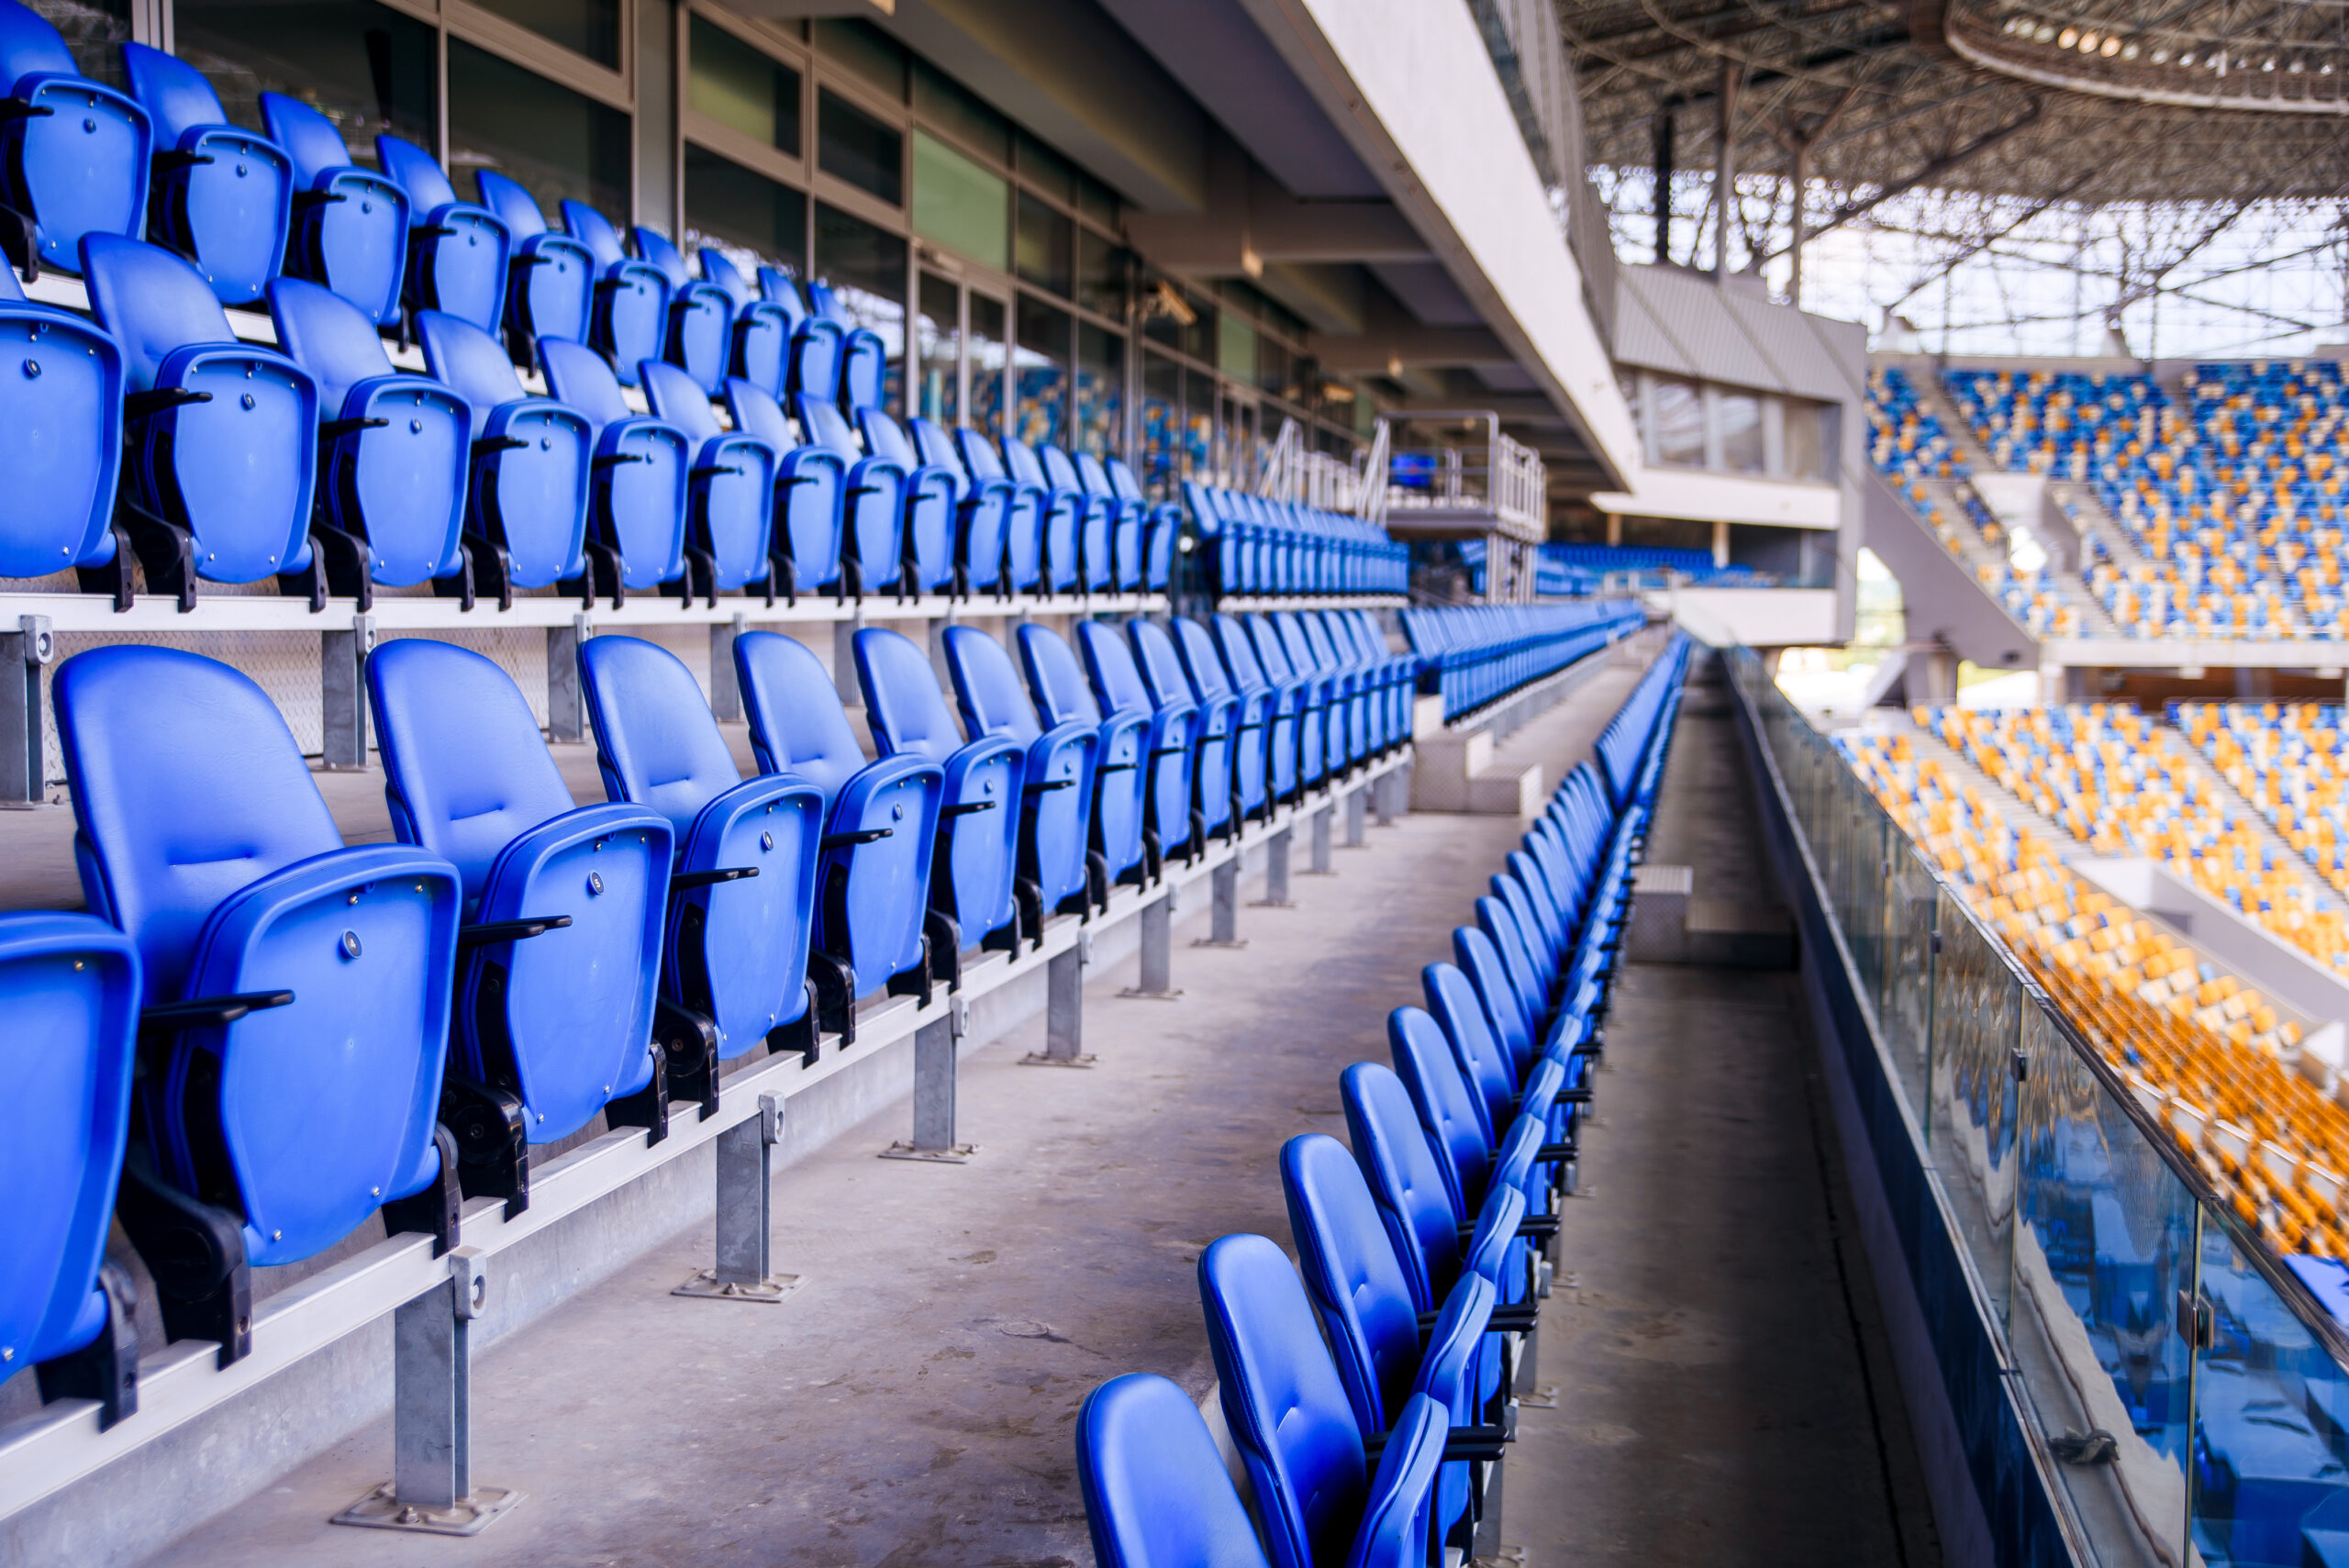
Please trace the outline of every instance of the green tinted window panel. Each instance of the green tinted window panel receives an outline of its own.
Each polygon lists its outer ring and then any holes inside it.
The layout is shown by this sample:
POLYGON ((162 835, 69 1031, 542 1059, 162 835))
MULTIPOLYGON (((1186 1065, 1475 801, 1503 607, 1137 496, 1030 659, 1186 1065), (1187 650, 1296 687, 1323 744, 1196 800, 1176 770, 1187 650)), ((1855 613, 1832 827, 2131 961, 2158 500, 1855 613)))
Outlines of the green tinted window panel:
POLYGON ((569 50, 614 70, 620 65, 620 0, 474 0, 482 8, 569 50))
POLYGON ((923 129, 913 132, 913 228, 922 239, 999 270, 1007 267, 1010 228, 1008 182, 923 129))
POLYGON ((751 139, 796 158, 801 151, 801 79, 799 72, 697 15, 691 19, 688 86, 689 107, 751 139))

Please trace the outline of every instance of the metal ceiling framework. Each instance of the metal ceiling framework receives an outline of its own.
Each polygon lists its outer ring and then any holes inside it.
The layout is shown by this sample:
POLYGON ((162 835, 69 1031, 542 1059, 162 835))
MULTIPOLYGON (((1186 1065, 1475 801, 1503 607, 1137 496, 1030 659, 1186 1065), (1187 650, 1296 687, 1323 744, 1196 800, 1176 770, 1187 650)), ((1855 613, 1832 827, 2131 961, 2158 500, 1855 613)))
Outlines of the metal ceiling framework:
POLYGON ((2325 0, 1557 0, 1560 32, 1575 68, 1591 172, 1624 257, 1760 272, 1809 308, 1857 317, 1880 329, 1894 313, 1920 325, 1923 346, 1962 352, 2095 352, 2113 326, 2139 353, 2274 352, 2340 337, 2349 278, 2349 5, 2325 0), (1713 195, 1732 190, 1726 227, 1713 195))

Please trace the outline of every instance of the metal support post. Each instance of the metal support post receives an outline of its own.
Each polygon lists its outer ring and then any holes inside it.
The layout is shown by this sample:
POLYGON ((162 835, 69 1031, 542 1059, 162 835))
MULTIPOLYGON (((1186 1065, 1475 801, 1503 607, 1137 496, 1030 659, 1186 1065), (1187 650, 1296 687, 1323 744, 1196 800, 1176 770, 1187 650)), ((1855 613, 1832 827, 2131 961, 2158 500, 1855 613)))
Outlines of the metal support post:
POLYGON ((895 1143, 882 1157, 946 1163, 964 1163, 978 1151, 976 1146, 956 1141, 956 1075, 958 1045, 966 1029, 966 1004, 961 996, 949 997, 946 1015, 917 1029, 915 1045, 912 1140, 895 1143))
POLYGON ((784 1100, 773 1093, 758 1096, 758 1115, 721 1133, 716 1140, 716 1268, 700 1272, 671 1294, 683 1296, 766 1303, 780 1302, 805 1284, 804 1275, 771 1273, 773 1151, 779 1141, 784 1100))
POLYGON ((1140 917, 1139 984, 1120 991, 1120 996, 1141 999, 1176 1000, 1184 994, 1172 984, 1172 917, 1176 907, 1176 890, 1171 884, 1162 897, 1143 906, 1140 917))
POLYGON ((1210 873, 1211 897, 1211 927, 1209 938, 1195 940, 1193 946, 1233 949, 1243 948, 1247 943, 1237 935, 1238 882, 1239 862, 1235 853, 1215 867, 1210 873))
POLYGON ((33 806, 43 802, 46 789, 42 670, 56 655, 50 618, 44 616, 20 616, 17 631, 0 635, 0 806, 33 806))
POLYGON ((1079 929, 1074 946, 1049 959, 1047 967, 1046 1050, 1022 1058, 1023 1064, 1071 1068, 1089 1068, 1097 1064, 1097 1057, 1082 1051, 1082 1001, 1083 970, 1091 963, 1091 931, 1079 929))
POLYGON ((591 620, 585 615, 573 615, 570 628, 553 627, 547 629, 546 678, 549 739, 557 741, 579 741, 586 739, 584 691, 577 659, 581 646, 595 634, 591 620))
POLYGON ((1375 782, 1362 784, 1350 791, 1345 798, 1346 809, 1344 847, 1352 850, 1365 847, 1366 810, 1370 795, 1377 786, 1375 782))
POLYGON ((865 625, 862 614, 856 613, 847 619, 834 623, 833 676, 837 694, 843 707, 852 711, 864 706, 861 685, 857 678, 853 649, 853 635, 865 625))
POLYGON ((737 614, 729 623, 709 625, 708 700, 713 715, 721 721, 738 721, 742 717, 741 701, 733 653, 733 642, 746 630, 746 617, 737 614))
POLYGON ((475 1535, 521 1501, 517 1491, 473 1486, 470 1470, 470 1325, 487 1307, 486 1277, 482 1256, 475 1249, 459 1247, 448 1255, 451 1278, 395 1309, 395 1478, 332 1518, 331 1523, 445 1535, 475 1535))
POLYGON ((1307 875, 1334 875, 1332 864, 1332 831, 1336 806, 1332 803, 1317 811, 1310 819, 1309 861, 1307 875))
POLYGON ((1286 826, 1266 840, 1265 896, 1252 906, 1282 908, 1294 907, 1290 894, 1290 851, 1293 839, 1293 826, 1286 826))
POLYGON ((323 732, 323 768, 328 771, 363 771, 367 764, 368 713, 363 686, 363 665, 373 648, 374 623, 372 616, 353 615, 349 630, 328 630, 321 633, 321 693, 323 732))

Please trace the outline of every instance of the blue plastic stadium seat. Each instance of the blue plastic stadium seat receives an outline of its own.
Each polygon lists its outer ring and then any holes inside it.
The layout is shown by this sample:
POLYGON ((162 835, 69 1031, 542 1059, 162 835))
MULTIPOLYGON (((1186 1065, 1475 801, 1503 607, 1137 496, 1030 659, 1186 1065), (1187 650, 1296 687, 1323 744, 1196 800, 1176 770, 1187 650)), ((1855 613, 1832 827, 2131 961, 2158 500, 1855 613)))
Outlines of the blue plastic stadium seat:
POLYGON ((602 1111, 613 1125, 651 1125, 659 1097, 651 1083, 659 1068, 651 1044, 673 849, 670 818, 640 806, 607 803, 575 808, 522 692, 492 660, 459 647, 421 638, 384 642, 366 662, 370 703, 384 764, 386 802, 397 839, 440 855, 458 868, 470 924, 461 930, 455 1035, 441 1098, 441 1118, 459 1134, 459 1178, 465 1195, 503 1197, 510 1216, 528 1207, 528 1146, 569 1138, 602 1111))
POLYGON ((1309 668, 1298 668, 1284 646, 1276 622, 1270 616, 1253 615, 1241 618, 1217 617, 1219 638, 1230 659, 1241 639, 1225 631, 1227 622, 1242 632, 1265 682, 1275 690, 1288 694, 1297 720, 1297 783, 1299 788, 1311 788, 1330 771, 1330 709, 1333 697, 1332 682, 1309 668))
POLYGON ((96 319, 124 346, 128 393, 125 405, 134 497, 144 512, 129 518, 149 585, 160 592, 189 591, 189 575, 234 584, 303 573, 313 563, 309 527, 318 423, 318 395, 314 380, 284 353, 237 340, 210 286, 188 263, 157 246, 95 232, 83 239, 82 261, 96 319))
POLYGON ((1147 504, 1141 486, 1127 462, 1112 456, 1104 464, 1113 493, 1124 503, 1144 503, 1141 548, 1141 591, 1152 593, 1168 592, 1182 521, 1182 508, 1175 503, 1147 504))
POLYGON ((1231 795, 1236 833, 1240 821, 1252 815, 1267 815, 1271 809, 1271 750, 1273 694, 1260 684, 1250 689, 1232 681, 1207 628, 1197 620, 1180 617, 1173 622, 1180 660, 1202 712, 1228 706, 1230 712, 1231 795))
POLYGON ((258 684, 230 667, 178 650, 115 644, 67 660, 53 682, 60 738, 72 793, 83 889, 91 910, 128 933, 139 951, 147 1028, 158 1048, 143 1106, 150 1148, 126 1176, 120 1216, 156 1276, 171 1336, 217 1340, 228 1361, 250 1348, 248 1267, 295 1262, 333 1247, 381 1207, 420 1195, 423 1218, 395 1208, 387 1227, 429 1229, 449 1244, 454 1223, 453 1146, 436 1131, 462 895, 458 870, 442 857, 406 845, 345 847, 290 730, 258 684))
POLYGON ((1079 1480, 1099 1568, 1269 1568, 1264 1553, 1199 1409, 1174 1382, 1156 1374, 1129 1373, 1102 1384, 1087 1396, 1078 1414, 1075 1439, 1079 1480))
POLYGON ((535 345, 543 337, 586 342, 596 265, 594 257, 580 240, 551 228, 536 199, 517 181, 486 168, 476 168, 473 178, 484 206, 497 216, 511 235, 512 248, 503 319, 507 348, 527 368, 534 364, 535 345))
POLYGON ((1035 885, 1041 910, 1083 913, 1096 895, 1106 897, 1106 885, 1095 887, 1089 854, 1094 767, 1100 738, 1098 725, 1077 719, 1045 728, 1023 687, 1010 654, 990 636, 969 626, 950 626, 944 634, 946 658, 966 734, 1009 739, 1023 747, 1019 873, 1035 885))
POLYGON ((747 432, 722 429, 705 392, 687 372, 673 364, 647 361, 639 370, 653 415, 683 431, 693 445, 688 490, 688 549, 707 595, 735 591, 768 580, 771 570, 771 528, 780 454, 763 439, 747 432))
POLYGON ((1021 784, 1028 749, 1011 739, 984 734, 965 744, 945 703, 928 654, 902 634, 881 627, 857 631, 852 641, 858 676, 876 748, 884 758, 905 755, 922 758, 942 769, 943 791, 931 876, 930 906, 952 917, 963 947, 1014 947, 1024 925, 1041 938, 1041 908, 1022 913, 1041 897, 1032 884, 1016 886, 1020 841, 1021 784))
POLYGON ((330 287, 380 327, 397 318, 405 274, 410 206, 405 188, 387 175, 356 165, 339 129, 317 109, 285 95, 262 93, 259 100, 266 130, 291 160, 295 180, 288 244, 283 264, 286 273, 330 287))
POLYGON ((476 559, 476 586, 490 567, 502 573, 501 600, 507 586, 542 587, 577 579, 586 591, 585 540, 595 431, 584 415, 551 399, 527 395, 509 359, 487 331, 439 312, 420 312, 414 320, 430 373, 465 399, 473 414, 466 506, 470 531, 491 548, 476 559))
MULTIPOLYGON (((813 929, 824 798, 818 786, 791 775, 761 775, 745 782, 692 673, 668 651, 639 639, 609 636, 589 639, 578 650, 582 684, 608 797, 651 807, 671 819, 676 845, 662 962, 662 994, 676 1014, 704 1020, 704 1040, 718 1060, 733 1059, 766 1039, 773 1049, 798 1049, 813 1060, 818 1019, 807 962, 813 929)), ((684 1051, 667 1040, 673 1091, 696 1075, 678 1069, 684 1051)), ((716 1105, 715 1074, 705 1066, 699 1086, 706 1105, 716 1105)), ((852 1034, 844 1007, 822 1026, 852 1034)))
MULTIPOLYGON (((1037 591, 1056 594, 1080 592, 1084 582, 1081 537, 1095 508, 1074 484, 1054 484, 1034 448, 1007 433, 1000 441, 1003 471, 1014 484, 1039 495, 1040 541, 1037 591)), ((966 442, 966 462, 972 443, 966 442)))
POLYGON ((951 591, 955 579, 958 484, 953 470, 929 462, 895 417, 876 406, 859 408, 857 418, 867 453, 896 465, 905 477, 901 492, 903 542, 907 569, 918 592, 951 591))
POLYGON ((763 773, 795 776, 817 786, 825 802, 815 936, 816 949, 837 962, 850 981, 850 995, 859 998, 883 987, 929 999, 932 976, 959 983, 960 939, 943 914, 932 920, 927 907, 945 777, 941 766, 917 752, 899 752, 867 763, 825 664, 804 644, 775 632, 753 631, 734 639, 734 660, 754 753, 763 773))
POLYGON ((585 417, 595 436, 589 509, 590 538, 609 550, 617 581, 597 584, 619 603, 626 591, 643 591, 672 584, 682 598, 693 595, 685 563, 688 496, 694 448, 690 438, 674 424, 633 413, 610 364, 593 348, 562 339, 547 339, 539 348, 551 394, 585 417))
POLYGON ((751 381, 734 376, 725 383, 725 399, 734 429, 764 439, 779 455, 775 470, 770 547, 777 561, 775 584, 795 599, 798 592, 834 586, 845 597, 841 559, 849 465, 839 454, 821 447, 803 445, 773 394, 751 381))
POLYGON ((1270 801, 1286 801, 1297 795, 1306 781, 1301 770, 1302 755, 1299 738, 1306 717, 1306 693, 1301 684, 1271 679, 1258 659, 1251 636, 1238 619, 1226 614, 1213 617, 1213 639, 1203 651, 1219 657, 1228 682, 1242 697, 1244 714, 1252 708, 1261 710, 1266 759, 1264 786, 1270 801))
POLYGON ((701 389, 706 398, 716 394, 729 373, 733 339, 734 301, 728 290, 714 281, 696 276, 683 253, 664 235, 640 225, 633 231, 637 255, 660 272, 671 288, 663 353, 668 363, 684 371, 701 389))
POLYGON ((1131 594, 1142 591, 1144 573, 1143 551, 1149 506, 1138 495, 1121 495, 1100 458, 1087 451, 1074 454, 1074 472, 1082 489, 1097 502, 1105 503, 1108 518, 1108 586, 1117 592, 1131 594))
MULTIPOLYGON (((806 291, 812 318, 833 325, 839 333, 839 384, 833 395, 852 415, 885 406, 888 390, 888 350, 879 333, 858 324, 828 280, 810 279, 806 291)), ((812 390, 805 386, 795 389, 804 392, 812 390)))
POLYGON ((279 271, 285 249, 296 174, 287 152, 266 138, 228 123, 226 110, 209 83, 194 66, 144 44, 125 41, 119 50, 131 92, 149 114, 155 155, 149 196, 149 232, 154 240, 187 256, 226 305, 253 303, 279 271))
MULTIPOLYGON (((1001 589, 1006 594, 1041 592, 1047 516, 1054 511, 1052 501, 1040 484, 1019 480, 1007 470, 998 450, 980 430, 963 427, 953 433, 953 440, 975 494, 1001 484, 1008 494, 1004 518, 1001 589)), ((973 562, 974 585, 985 585, 977 562, 973 562)))
POLYGON ((1190 810, 1195 853, 1204 850, 1206 837, 1220 832, 1229 836, 1237 829, 1233 771, 1239 702, 1227 689, 1207 696, 1192 686, 1173 637, 1159 623, 1139 616, 1126 623, 1135 662, 1152 706, 1162 710, 1188 706, 1192 713, 1187 766, 1191 781, 1190 810))
POLYGON ((567 198, 559 205, 564 230, 586 246, 598 270, 595 282, 588 342, 605 357, 623 384, 635 385, 638 366, 642 361, 662 359, 666 342, 671 290, 668 279, 656 265, 628 256, 618 231, 600 212, 584 203, 567 198))
POLYGON ((111 527, 122 457, 124 355, 112 335, 76 315, 26 301, 13 272, 0 267, 0 350, 22 368, 0 385, 0 471, 9 474, 11 503, 0 516, 0 577, 37 578, 71 567, 95 572, 116 565, 122 544, 111 527))
POLYGON ((915 479, 901 462, 884 455, 865 455, 845 415, 832 403, 802 392, 794 398, 794 411, 810 444, 834 453, 848 471, 842 533, 842 578, 849 595, 856 596, 894 587, 901 594, 915 588, 905 548, 907 495, 915 479))
POLYGON ((371 576, 378 584, 406 585, 464 574, 467 563, 462 543, 473 411, 466 400, 437 379, 395 373, 376 329, 357 308, 320 284, 282 278, 269 284, 269 306, 282 348, 317 382, 323 419, 318 431, 320 479, 328 516, 336 527, 368 542, 371 576))
POLYGON ((82 76, 61 36, 45 18, 15 0, 0 0, 0 90, 11 103, 0 118, 0 196, 8 211, 0 213, 0 248, 17 268, 30 275, 42 265, 71 273, 80 266, 80 241, 93 233, 137 239, 145 234, 150 152, 155 143, 149 115, 132 97, 82 76))
MULTIPOLYGON (((953 513, 952 579, 955 595, 965 597, 983 589, 1004 598, 1010 592, 1005 569, 1006 531, 1011 521, 1016 495, 1008 481, 997 477, 977 482, 969 473, 951 432, 932 420, 918 417, 910 421, 910 435, 920 463, 944 473, 951 485, 953 513)), ((867 417, 869 441, 872 421, 890 417, 877 412, 867 417)))
MULTIPOLYGON (((1147 717, 1140 749, 1145 842, 1154 858, 1161 858, 1186 849, 1195 853, 1203 847, 1204 828, 1194 822, 1193 783, 1199 711, 1186 691, 1161 701, 1142 677, 1133 650, 1117 628, 1102 621, 1080 621, 1077 637, 1099 708, 1113 715, 1140 714, 1147 717)), ((1137 617, 1129 627, 1149 625, 1137 617)))
POLYGON ((384 132, 375 138, 379 165, 407 193, 409 223, 404 297, 410 312, 440 311, 495 334, 505 308, 512 239, 505 224, 485 207, 459 201, 445 172, 429 151, 401 138, 384 132))
POLYGON ((1152 714, 1144 708, 1108 709, 1096 695, 1074 652, 1056 630, 1033 622, 1019 625, 1018 638, 1020 658, 1040 721, 1050 728, 1076 722, 1095 727, 1098 739, 1093 764, 1091 850, 1103 861, 1100 873, 1108 882, 1143 883, 1154 871, 1145 840, 1145 787, 1150 760, 1147 754, 1152 714))
POLYGON ((1107 594, 1115 587, 1114 539, 1119 506, 1105 485, 1098 491, 1087 487, 1069 453, 1056 444, 1045 443, 1035 449, 1048 488, 1054 493, 1075 497, 1077 586, 1088 594, 1107 594))
POLYGON ((763 297, 790 313, 793 325, 783 390, 787 397, 806 395, 836 405, 840 399, 846 347, 846 330, 843 324, 810 310, 796 283, 788 272, 777 268, 763 267, 758 275, 763 297))
POLYGON ((697 253, 703 277, 724 291, 731 304, 732 322, 724 361, 726 377, 744 379, 772 397, 782 396, 796 317, 784 306, 763 297, 757 285, 723 251, 705 247, 697 253))
POLYGON ((140 980, 137 953, 129 939, 99 919, 77 914, 0 914, 0 1038, 11 1042, 11 1135, 0 1146, 0 1186, 12 1200, 0 1209, 0 1380, 38 1362, 43 1400, 83 1396, 99 1401, 101 1430, 137 1409, 137 1340, 129 1281, 105 1262, 107 1236, 128 1137, 140 980))

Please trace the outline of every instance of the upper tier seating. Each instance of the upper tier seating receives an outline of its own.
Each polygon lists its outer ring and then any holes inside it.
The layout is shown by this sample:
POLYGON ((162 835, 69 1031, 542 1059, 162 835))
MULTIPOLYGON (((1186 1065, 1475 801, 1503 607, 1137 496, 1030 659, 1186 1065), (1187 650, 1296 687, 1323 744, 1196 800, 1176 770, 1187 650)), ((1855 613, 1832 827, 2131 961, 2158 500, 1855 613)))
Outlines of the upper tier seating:
POLYGON ((1100 735, 1098 724, 1078 718, 1047 726, 1023 689, 1010 654, 995 639, 973 628, 952 625, 943 633, 945 652, 966 735, 1003 737, 1025 748, 1020 780, 1019 874, 1035 884, 1041 911, 1078 910, 1107 894, 1106 871, 1097 882, 1090 872, 1091 806, 1100 735))
POLYGON ((122 459, 122 427, 126 369, 122 350, 111 332, 81 317, 26 300, 13 272, 0 270, 0 336, 21 370, 0 385, 0 464, 11 477, 11 504, 0 524, 0 577, 39 578, 69 567, 95 573, 115 566, 119 553, 130 548, 112 526, 122 459))
POLYGON ((217 93, 198 71, 167 53, 136 42, 125 42, 120 54, 132 93, 149 114, 155 154, 149 196, 149 237, 188 258, 225 305, 255 303, 278 272, 285 253, 296 175, 287 152, 264 137, 228 124, 217 93))
POLYGON ((439 311, 492 333, 498 329, 505 309, 512 237, 505 223, 485 207, 460 201, 445 172, 429 152, 401 138, 384 132, 375 138, 378 161, 386 175, 396 181, 407 195, 409 223, 404 297, 410 312, 439 311))
POLYGON ((1216 591, 1222 595, 1254 596, 1403 593, 1408 585, 1408 548, 1387 538, 1383 530, 1358 518, 1292 503, 1278 503, 1193 481, 1182 484, 1185 502, 1202 543, 1216 591))
MULTIPOLYGON (((633 413, 611 364, 592 348, 562 339, 546 339, 538 346, 551 394, 585 417, 596 440, 590 484, 589 539, 602 547, 613 580, 597 585, 618 601, 625 593, 671 585, 684 599, 693 597, 695 583, 687 574, 688 511, 696 444, 685 430, 663 420, 633 413)), ((707 573, 707 559, 695 562, 707 573)))
POLYGON ((508 286, 503 319, 507 343, 520 353, 526 365, 535 366, 536 343, 545 337, 580 342, 587 341, 596 262, 584 244, 570 235, 551 229, 535 198, 518 182, 487 168, 477 168, 473 174, 483 206, 497 216, 513 238, 508 286))
POLYGON ((259 100, 266 129, 291 160, 295 185, 284 266, 286 273, 328 286, 351 303, 379 328, 395 323, 399 312, 405 279, 410 203, 404 187, 389 175, 355 165, 340 132, 322 114, 301 101, 276 93, 262 93, 259 100))
POLYGON ((1533 606, 1490 606, 1417 607, 1401 612, 1402 625, 1413 651, 1432 675, 1447 723, 1587 655, 1640 624, 1640 613, 1628 600, 1533 606))
POLYGON ((2237 790, 2334 889, 2349 895, 2349 758, 2343 755, 2343 708, 2337 705, 2290 704, 2233 705, 2172 703, 2169 718, 2237 790))
POLYGON ((82 75, 61 36, 49 21, 16 0, 0 0, 0 85, 9 107, 0 117, 0 250, 28 276, 41 267, 74 273, 81 269, 81 241, 88 235, 111 235, 135 239, 146 236, 150 154, 160 150, 148 112, 131 97, 82 75))

